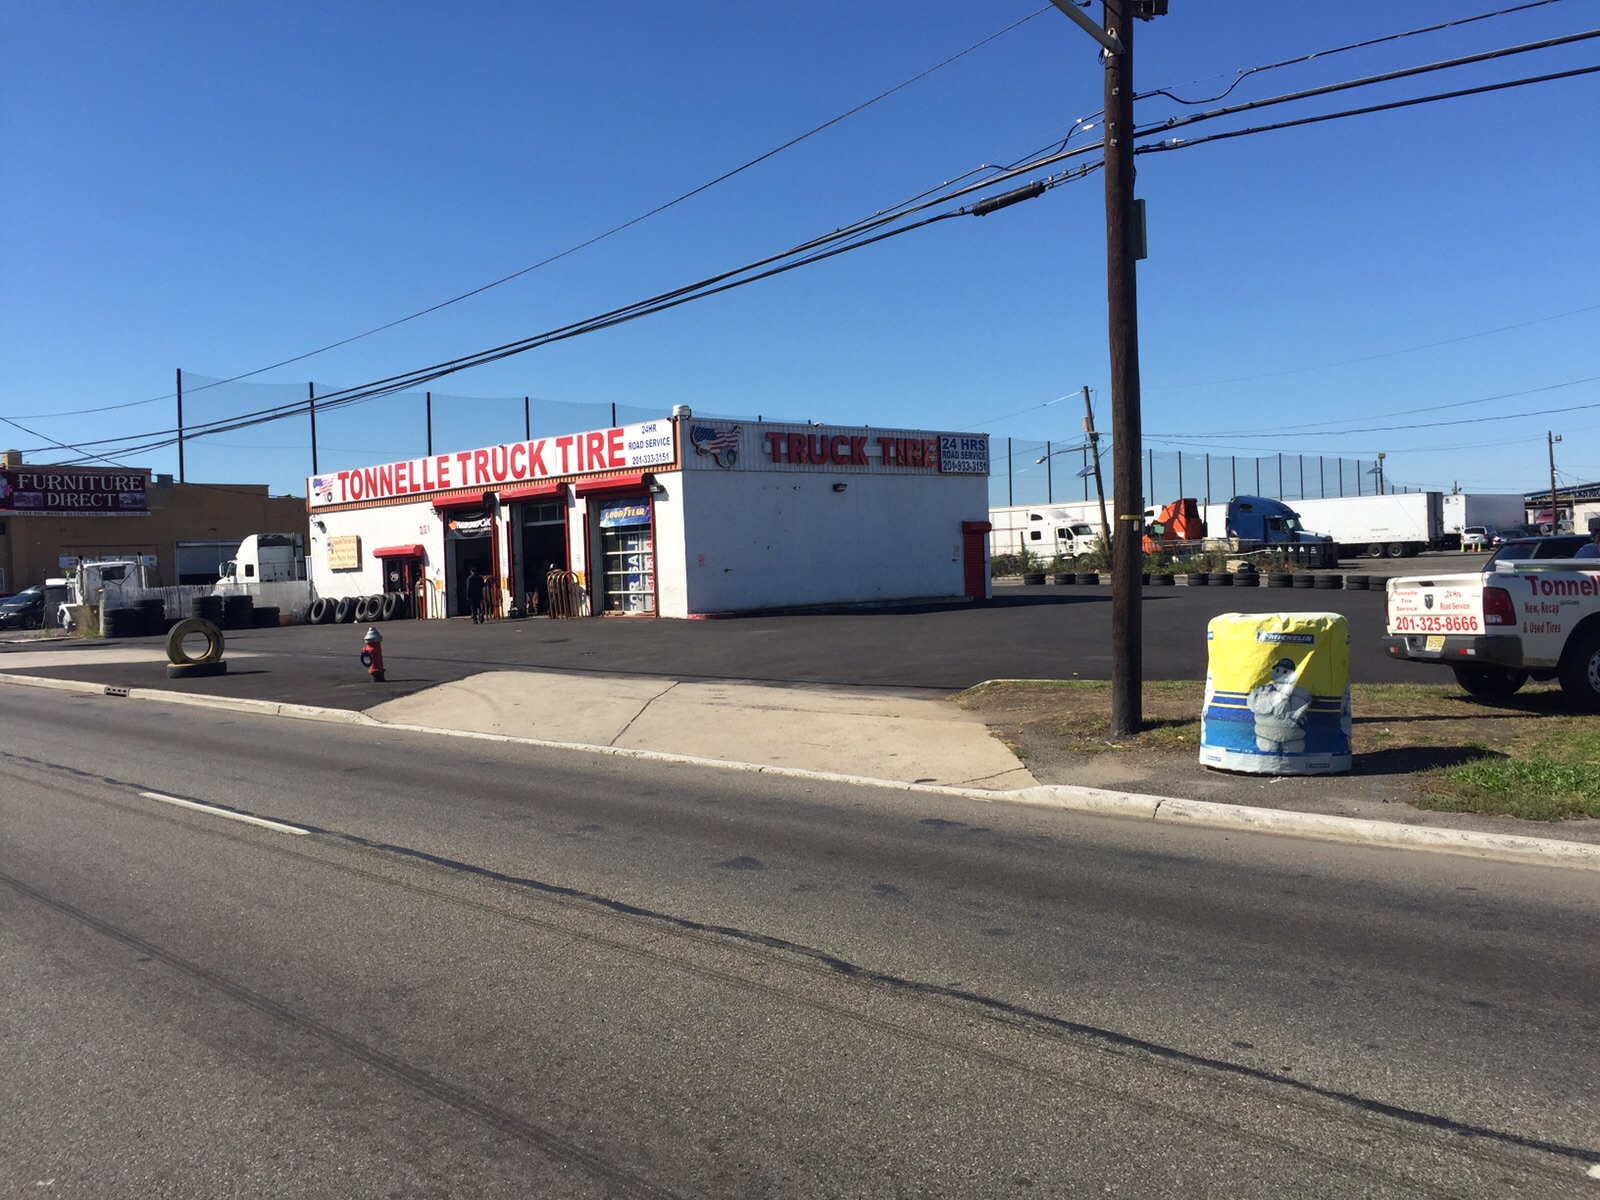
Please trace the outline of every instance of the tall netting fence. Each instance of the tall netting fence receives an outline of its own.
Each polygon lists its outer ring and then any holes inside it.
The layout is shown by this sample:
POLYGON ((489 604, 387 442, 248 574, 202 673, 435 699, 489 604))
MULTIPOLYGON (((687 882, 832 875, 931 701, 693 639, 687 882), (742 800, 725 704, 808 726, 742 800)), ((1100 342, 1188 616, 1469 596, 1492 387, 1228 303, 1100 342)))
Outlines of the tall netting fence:
MULTIPOLYGON (((187 481, 240 480, 269 483, 274 490, 303 495, 305 476, 540 437, 630 424, 669 416, 672 407, 550 400, 532 396, 472 397, 437 391, 408 391, 353 401, 342 400, 333 386, 223 381, 185 373, 182 377, 182 474, 187 481)), ((700 414, 722 420, 752 420, 755 414, 700 414)))
MULTIPOLYGON (((1288 501, 1379 494, 1380 482, 1384 493, 1412 490, 1382 478, 1379 460, 1291 453, 1252 457, 1147 450, 1142 457, 1142 492, 1147 506, 1158 506, 1186 496, 1203 503, 1221 503, 1236 495, 1256 495, 1288 501)), ((1080 502, 1098 499, 1090 450, 1082 444, 991 437, 990 507, 1080 502)), ((1113 491, 1110 448, 1102 441, 1100 457, 1101 487, 1109 501, 1113 491)))

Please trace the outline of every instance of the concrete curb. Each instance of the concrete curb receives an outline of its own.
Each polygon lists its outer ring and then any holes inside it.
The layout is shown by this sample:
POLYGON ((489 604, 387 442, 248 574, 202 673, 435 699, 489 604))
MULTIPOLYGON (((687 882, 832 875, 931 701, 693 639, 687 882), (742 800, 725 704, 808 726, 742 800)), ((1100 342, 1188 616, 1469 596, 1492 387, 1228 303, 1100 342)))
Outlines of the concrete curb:
POLYGON ((616 746, 549 741, 512 735, 383 722, 356 711, 237 698, 196 695, 146 688, 121 688, 79 681, 0 674, 0 683, 130 699, 160 701, 288 718, 627 758, 998 803, 1029 805, 1104 817, 1143 820, 1195 828, 1226 829, 1388 849, 1420 850, 1533 865, 1600 870, 1600 845, 1520 835, 1488 833, 1180 799, 1068 785, 1042 785, 1011 791, 913 783, 616 746))

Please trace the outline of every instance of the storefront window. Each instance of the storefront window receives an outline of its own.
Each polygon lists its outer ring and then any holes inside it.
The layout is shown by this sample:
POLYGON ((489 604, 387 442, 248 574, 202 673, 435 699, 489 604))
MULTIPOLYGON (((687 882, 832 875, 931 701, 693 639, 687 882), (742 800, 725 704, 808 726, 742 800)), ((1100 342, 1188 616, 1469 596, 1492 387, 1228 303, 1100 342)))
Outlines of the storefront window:
POLYGON ((649 502, 645 497, 605 501, 600 508, 604 597, 604 612, 653 614, 655 610, 655 575, 649 502))

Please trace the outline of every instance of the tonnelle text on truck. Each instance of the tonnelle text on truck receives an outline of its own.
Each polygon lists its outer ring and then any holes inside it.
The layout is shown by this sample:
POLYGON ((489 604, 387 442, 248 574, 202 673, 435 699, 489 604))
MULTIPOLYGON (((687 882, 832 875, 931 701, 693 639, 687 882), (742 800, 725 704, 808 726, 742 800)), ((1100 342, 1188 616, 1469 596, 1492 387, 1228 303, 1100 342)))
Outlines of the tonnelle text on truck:
POLYGON ((1600 710, 1600 559, 1496 562, 1481 573, 1391 579, 1387 585, 1387 633, 1382 644, 1390 657, 1449 666, 1463 689, 1477 696, 1502 697, 1515 693, 1527 679, 1559 680, 1564 694, 1581 707, 1600 710))

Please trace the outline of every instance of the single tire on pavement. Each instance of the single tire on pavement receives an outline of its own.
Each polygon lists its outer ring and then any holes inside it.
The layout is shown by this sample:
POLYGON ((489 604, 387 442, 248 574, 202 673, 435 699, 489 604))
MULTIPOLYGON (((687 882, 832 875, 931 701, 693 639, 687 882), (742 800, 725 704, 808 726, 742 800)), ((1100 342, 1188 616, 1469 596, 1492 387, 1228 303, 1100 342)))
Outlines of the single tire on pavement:
POLYGON ((355 623, 368 623, 376 619, 371 611, 370 597, 355 597, 354 616, 355 623))
POLYGON ((214 662, 198 662, 182 664, 169 663, 166 668, 168 678, 175 679, 218 676, 227 674, 227 664, 224 660, 214 662))
POLYGON ((384 621, 393 620, 398 615, 403 598, 402 593, 390 592, 383 595, 380 619, 384 621))
POLYGON ((1563 655, 1557 675, 1563 692, 1569 701, 1586 709, 1600 710, 1600 625, 1590 625, 1569 642, 1563 655))
POLYGON ((353 598, 345 597, 338 600, 335 607, 334 618, 335 623, 343 624, 352 622, 355 618, 355 608, 357 601, 353 598))
POLYGON ((329 616, 330 602, 325 598, 319 597, 312 601, 307 613, 307 619, 309 623, 315 625, 325 623, 329 616))
POLYGON ((223 655, 225 644, 222 632, 215 624, 200 618, 188 618, 177 623, 167 634, 166 649, 170 664, 184 666, 206 663, 219 663, 223 655), (206 639, 206 648, 199 656, 190 655, 185 649, 184 643, 187 638, 198 634, 206 639))
POLYGON ((367 597, 369 619, 374 622, 382 620, 382 614, 384 599, 382 594, 372 594, 367 597))
POLYGON ((1527 672, 1494 665, 1480 666, 1457 665, 1452 667, 1458 685, 1471 695, 1488 698, 1501 698, 1510 696, 1520 689, 1529 677, 1527 672))

